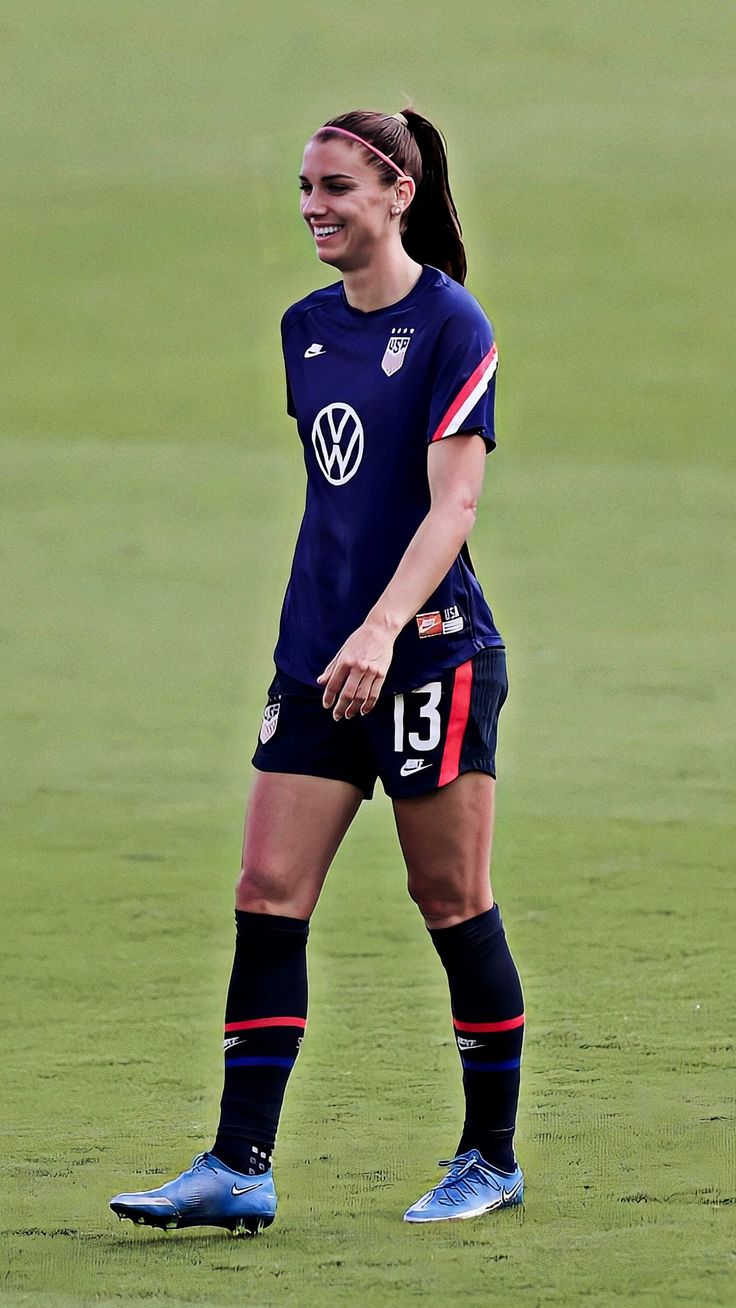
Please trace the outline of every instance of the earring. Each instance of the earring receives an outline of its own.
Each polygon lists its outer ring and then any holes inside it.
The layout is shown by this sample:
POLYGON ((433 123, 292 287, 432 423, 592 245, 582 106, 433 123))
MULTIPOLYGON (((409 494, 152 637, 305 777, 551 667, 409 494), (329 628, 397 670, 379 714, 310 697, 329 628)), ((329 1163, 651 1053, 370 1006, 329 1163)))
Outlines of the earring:
POLYGON ((395 215, 399 215, 402 211, 402 207, 397 204, 392 206, 391 212, 395 215))

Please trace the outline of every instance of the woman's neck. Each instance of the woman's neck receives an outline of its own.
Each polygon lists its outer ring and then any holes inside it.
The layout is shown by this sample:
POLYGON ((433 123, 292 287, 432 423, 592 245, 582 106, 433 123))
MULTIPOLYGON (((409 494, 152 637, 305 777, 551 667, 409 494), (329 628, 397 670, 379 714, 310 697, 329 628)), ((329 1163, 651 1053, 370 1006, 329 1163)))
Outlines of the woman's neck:
POLYGON ((343 272, 345 295, 350 306, 362 312, 368 312, 387 307, 401 300, 413 289, 422 273, 422 266, 407 255, 402 246, 397 250, 391 249, 382 255, 380 262, 374 259, 368 267, 343 272))

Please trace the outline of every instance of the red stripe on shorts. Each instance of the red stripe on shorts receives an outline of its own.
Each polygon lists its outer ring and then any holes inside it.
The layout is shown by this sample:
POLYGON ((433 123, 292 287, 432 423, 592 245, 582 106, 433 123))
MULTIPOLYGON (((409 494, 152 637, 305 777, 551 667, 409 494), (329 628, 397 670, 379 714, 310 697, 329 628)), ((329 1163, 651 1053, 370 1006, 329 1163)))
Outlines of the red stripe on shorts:
POLYGON ((275 1016, 230 1023, 226 1023, 224 1028, 225 1032, 272 1027, 296 1026, 305 1029, 307 1020, 299 1017, 275 1016))
POLYGON ((461 750, 470 710, 472 682, 472 660, 469 660, 455 669, 450 713, 438 784, 440 787, 455 779, 459 773, 461 750))
POLYGON ((525 1016, 523 1012, 521 1015, 513 1018, 495 1022, 483 1023, 469 1023, 463 1022, 453 1019, 454 1028, 459 1031, 479 1033, 501 1032, 511 1030, 519 1027, 523 1025, 525 1020, 525 1016))

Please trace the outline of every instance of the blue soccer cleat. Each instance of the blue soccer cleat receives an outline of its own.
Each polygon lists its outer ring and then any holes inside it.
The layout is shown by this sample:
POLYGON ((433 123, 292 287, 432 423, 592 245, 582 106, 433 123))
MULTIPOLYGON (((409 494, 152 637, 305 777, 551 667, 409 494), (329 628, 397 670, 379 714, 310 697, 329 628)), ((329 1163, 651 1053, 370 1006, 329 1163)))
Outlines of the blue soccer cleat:
POLYGON ((439 1164, 450 1169, 442 1180, 404 1213, 404 1221, 415 1223, 472 1218, 497 1209, 519 1205, 523 1202, 524 1176, 518 1165, 512 1173, 500 1172, 489 1165, 475 1148, 439 1164))
POLYGON ((228 1167, 209 1152, 197 1156, 189 1169, 161 1187, 138 1193, 122 1193, 110 1200, 110 1206, 120 1219, 128 1218, 134 1222, 167 1230, 200 1225, 225 1227, 237 1235, 255 1234, 273 1222, 277 1205, 272 1169, 258 1176, 244 1175, 228 1167))

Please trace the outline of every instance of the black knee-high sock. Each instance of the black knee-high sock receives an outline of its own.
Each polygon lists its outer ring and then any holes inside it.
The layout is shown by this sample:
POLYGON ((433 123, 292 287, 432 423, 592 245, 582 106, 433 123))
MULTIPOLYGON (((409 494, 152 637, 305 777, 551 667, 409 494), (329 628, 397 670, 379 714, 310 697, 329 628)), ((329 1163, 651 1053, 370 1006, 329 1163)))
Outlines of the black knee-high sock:
POLYGON ((225 1077, 219 1128, 212 1150, 216 1157, 236 1170, 252 1175, 266 1170, 270 1165, 286 1085, 304 1035, 307 1011, 307 981, 306 948, 309 926, 307 921, 268 914, 259 914, 236 910, 236 947, 225 1013, 225 1077))
POLYGON ((507 943, 497 904, 491 910, 451 927, 430 930, 430 934, 448 976, 456 1041, 462 1062, 466 1109, 464 1128, 457 1152, 461 1153, 475 1147, 489 1163, 502 1170, 512 1171, 515 1165, 513 1147, 524 1024, 523 998, 518 973, 507 943))

